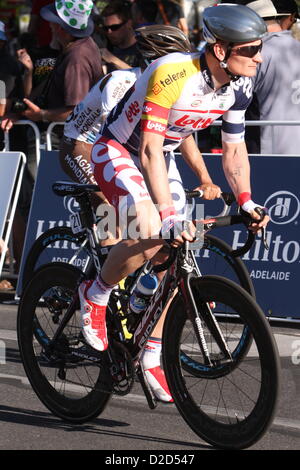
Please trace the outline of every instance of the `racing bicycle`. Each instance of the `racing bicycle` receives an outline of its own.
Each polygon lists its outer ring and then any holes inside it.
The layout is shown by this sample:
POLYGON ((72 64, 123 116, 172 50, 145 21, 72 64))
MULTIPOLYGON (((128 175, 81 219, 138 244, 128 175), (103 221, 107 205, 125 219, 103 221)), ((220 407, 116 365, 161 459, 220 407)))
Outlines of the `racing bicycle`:
MULTIPOLYGON (((105 408, 113 394, 122 395, 129 394, 136 380, 140 382, 150 408, 154 409, 158 405, 147 382, 140 359, 143 348, 164 309, 171 300, 164 325, 162 358, 168 384, 176 406, 182 417, 198 436, 218 448, 245 448, 254 444, 268 429, 275 413, 279 387, 279 361, 276 345, 266 318, 254 299, 246 290, 229 279, 215 275, 202 276, 190 245, 187 241, 178 249, 170 248, 167 261, 155 267, 148 261, 137 273, 132 283, 113 290, 107 311, 108 349, 100 354, 86 343, 82 334, 78 287, 83 280, 90 278, 101 268, 97 250, 93 250, 89 269, 84 271, 66 263, 50 263, 39 268, 28 283, 20 299, 17 324, 19 347, 26 374, 37 396, 54 415, 73 423, 83 423, 98 416, 105 408), (131 314, 128 308, 128 301, 140 276, 146 272, 167 271, 144 313, 139 316, 131 314), (126 334, 123 327, 126 321, 126 334)), ((56 184, 56 193, 89 193, 87 187, 80 189, 72 184, 56 184)), ((243 215, 233 215, 219 218, 221 225, 243 223, 243 215)), ((208 225, 218 225, 218 217, 208 225)))
MULTIPOLYGON (((56 226, 46 231, 37 238, 28 252, 24 266, 22 278, 22 284, 23 288, 32 277, 38 267, 56 260, 67 262, 76 266, 85 271, 89 271, 91 263, 93 265, 92 247, 91 243, 95 243, 99 258, 104 260, 109 250, 108 246, 101 248, 101 234, 96 230, 90 235, 92 229, 101 221, 101 217, 95 215, 90 200, 90 194, 95 191, 99 191, 99 187, 95 185, 81 185, 74 183, 57 182, 52 188, 60 196, 62 186, 69 189, 64 191, 65 197, 75 197, 80 211, 70 216, 70 226, 56 226)), ((247 269, 241 258, 242 254, 248 251, 254 239, 249 231, 248 240, 244 248, 235 250, 223 240, 211 234, 206 230, 201 248, 198 252, 202 272, 206 268, 205 261, 209 259, 209 266, 210 274, 217 274, 228 278, 239 284, 255 298, 255 290, 247 269)), ((222 193, 223 206, 220 216, 227 215, 235 199, 232 193, 222 193)), ((189 201, 189 195, 200 198, 202 193, 185 191, 189 201)))

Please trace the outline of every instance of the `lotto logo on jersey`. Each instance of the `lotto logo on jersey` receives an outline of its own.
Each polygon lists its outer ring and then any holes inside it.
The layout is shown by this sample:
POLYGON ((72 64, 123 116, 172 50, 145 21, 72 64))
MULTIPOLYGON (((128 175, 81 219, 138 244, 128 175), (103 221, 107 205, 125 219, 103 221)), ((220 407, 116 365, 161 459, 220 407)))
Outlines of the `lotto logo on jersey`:
POLYGON ((126 116, 128 120, 130 123, 133 122, 133 117, 137 115, 140 111, 140 109, 138 101, 135 101, 129 105, 128 110, 125 111, 126 116))
POLYGON ((153 132, 155 133, 164 135, 166 131, 166 126, 161 123, 148 120, 146 120, 141 122, 141 127, 142 131, 147 132, 153 132))
POLYGON ((186 127, 191 127, 194 129, 205 128, 209 126, 214 120, 215 119, 207 118, 193 119, 188 115, 184 115, 176 121, 174 122, 175 126, 186 127))

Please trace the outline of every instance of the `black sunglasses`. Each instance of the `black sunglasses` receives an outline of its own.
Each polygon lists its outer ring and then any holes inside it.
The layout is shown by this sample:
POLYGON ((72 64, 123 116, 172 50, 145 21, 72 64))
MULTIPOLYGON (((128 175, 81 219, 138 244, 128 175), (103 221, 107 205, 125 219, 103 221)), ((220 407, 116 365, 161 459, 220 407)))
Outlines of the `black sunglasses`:
POLYGON ((103 25, 102 28, 105 32, 108 32, 109 30, 113 31, 117 31, 119 29, 127 23, 127 21, 125 21, 119 24, 117 24, 109 25, 110 26, 103 25))
POLYGON ((233 52, 237 55, 245 57, 252 58, 257 54, 260 52, 261 52, 263 44, 262 43, 258 45, 246 46, 239 47, 237 48, 232 50, 232 52, 233 52))

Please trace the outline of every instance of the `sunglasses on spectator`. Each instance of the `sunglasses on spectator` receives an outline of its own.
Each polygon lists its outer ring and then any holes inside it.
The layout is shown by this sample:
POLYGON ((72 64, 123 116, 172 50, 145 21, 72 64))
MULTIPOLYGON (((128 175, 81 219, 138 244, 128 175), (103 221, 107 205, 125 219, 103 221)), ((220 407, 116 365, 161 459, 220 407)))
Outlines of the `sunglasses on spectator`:
POLYGON ((258 45, 246 46, 239 47, 237 48, 232 50, 232 52, 233 52, 237 55, 245 57, 252 58, 262 50, 262 43, 258 45))
POLYGON ((127 21, 125 21, 119 24, 107 25, 108 26, 104 25, 103 24, 102 29, 106 32, 110 31, 109 30, 113 31, 117 31, 119 29, 127 23, 127 21))

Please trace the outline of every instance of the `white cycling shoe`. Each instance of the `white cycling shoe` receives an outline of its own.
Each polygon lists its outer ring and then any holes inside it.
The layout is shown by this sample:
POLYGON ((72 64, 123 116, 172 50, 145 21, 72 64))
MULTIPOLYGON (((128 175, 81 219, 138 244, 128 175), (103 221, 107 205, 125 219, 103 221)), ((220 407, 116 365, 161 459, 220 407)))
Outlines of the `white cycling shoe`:
POLYGON ((144 371, 147 380, 149 385, 155 396, 159 401, 167 403, 173 403, 174 401, 171 395, 165 376, 164 372, 158 365, 157 367, 151 368, 144 371))
POLYGON ((103 351, 107 349, 108 345, 106 322, 106 306, 100 306, 87 299, 87 291, 90 287, 93 281, 85 281, 80 284, 79 289, 78 289, 81 307, 82 332, 85 339, 90 346, 99 351, 103 351))

